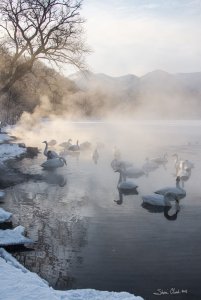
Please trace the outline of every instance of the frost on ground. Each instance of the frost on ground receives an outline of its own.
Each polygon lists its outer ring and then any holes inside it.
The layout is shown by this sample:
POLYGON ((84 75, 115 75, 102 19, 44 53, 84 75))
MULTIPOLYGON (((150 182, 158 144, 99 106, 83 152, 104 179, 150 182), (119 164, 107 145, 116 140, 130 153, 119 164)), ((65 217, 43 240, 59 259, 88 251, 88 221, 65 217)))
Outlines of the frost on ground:
POLYGON ((3 142, 12 140, 12 138, 8 135, 5 133, 0 133, 0 143, 4 143, 3 142))
POLYGON ((29 243, 29 244, 34 242, 30 239, 23 236, 24 231, 24 227, 22 226, 18 226, 14 229, 0 230, 0 246, 13 245, 25 244, 29 243))
POLYGON ((0 223, 2 223, 8 221, 12 215, 12 213, 8 212, 1 208, 0 209, 0 223))
POLYGON ((55 290, 48 286, 48 283, 40 278, 38 275, 29 271, 16 261, 17 260, 4 250, 5 249, 0 248, 0 268, 1 272, 0 283, 0 294, 3 300, 19 300, 26 299, 33 300, 37 299, 50 300, 111 300, 144 300, 141 297, 132 295, 128 293, 124 292, 119 293, 115 292, 95 291, 97 290, 87 289, 79 290, 59 291, 55 290))
POLYGON ((4 161, 9 159, 20 155, 26 152, 26 148, 22 148, 17 145, 19 144, 0 144, 0 161, 4 161))

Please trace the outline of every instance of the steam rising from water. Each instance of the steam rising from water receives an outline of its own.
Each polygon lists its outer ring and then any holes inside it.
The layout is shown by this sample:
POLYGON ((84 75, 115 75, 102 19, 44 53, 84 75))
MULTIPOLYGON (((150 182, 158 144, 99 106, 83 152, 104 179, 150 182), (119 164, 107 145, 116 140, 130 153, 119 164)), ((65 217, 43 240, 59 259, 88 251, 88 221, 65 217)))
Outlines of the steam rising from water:
MULTIPOLYGON (((53 113, 52 107, 48 100, 45 96, 42 100, 41 105, 36 108, 33 114, 30 114, 25 112, 18 123, 12 131, 12 134, 16 136, 24 142, 28 146, 36 146, 42 149, 44 145, 41 143, 45 140, 49 141, 54 138, 57 141, 56 150, 63 150, 57 146, 61 143, 66 141, 71 138, 74 145, 78 139, 80 143, 87 141, 92 144, 91 152, 95 149, 98 143, 104 143, 104 151, 107 151, 112 160, 115 146, 120 150, 123 159, 130 160, 142 163, 146 157, 150 157, 156 155, 163 155, 167 145, 183 144, 187 144, 189 138, 191 138, 192 132, 180 135, 179 132, 175 133, 174 126, 174 121, 169 121, 165 122, 161 121, 133 121, 133 119, 125 118, 120 118, 120 115, 116 116, 108 117, 103 121, 94 122, 81 119, 80 121, 73 121, 73 115, 68 114, 61 116, 55 116, 53 113)), ((183 122, 180 130, 185 130, 185 122, 183 122)))

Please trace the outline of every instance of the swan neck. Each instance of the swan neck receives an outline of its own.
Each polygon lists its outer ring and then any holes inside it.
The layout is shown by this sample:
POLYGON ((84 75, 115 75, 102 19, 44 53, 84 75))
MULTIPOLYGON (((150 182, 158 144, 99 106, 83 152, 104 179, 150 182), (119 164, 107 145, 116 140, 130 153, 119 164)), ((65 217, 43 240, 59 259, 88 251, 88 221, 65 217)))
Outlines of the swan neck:
POLYGON ((48 143, 46 141, 45 144, 44 155, 47 156, 48 143))

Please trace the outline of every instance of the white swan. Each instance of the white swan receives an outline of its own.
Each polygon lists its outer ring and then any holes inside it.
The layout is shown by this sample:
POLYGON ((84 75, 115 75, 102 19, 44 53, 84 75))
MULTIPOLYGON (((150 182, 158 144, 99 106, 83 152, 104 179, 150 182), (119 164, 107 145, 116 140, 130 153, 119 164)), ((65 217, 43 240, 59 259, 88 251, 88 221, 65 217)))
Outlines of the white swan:
POLYGON ((120 160, 121 158, 121 153, 119 149, 115 146, 114 149, 114 159, 120 160))
POLYGON ((146 172, 144 173, 148 173, 157 169, 159 166, 156 162, 148 160, 150 159, 148 158, 144 159, 146 160, 146 162, 142 167, 142 169, 146 172))
POLYGON ((186 191, 180 187, 180 177, 177 177, 176 180, 176 187, 167 187, 160 189, 156 191, 155 190, 155 194, 165 195, 166 193, 170 193, 172 196, 178 198, 176 199, 181 199, 185 197, 186 195, 186 191))
POLYGON ((189 171, 193 168, 194 168, 194 164, 188 160, 185 160, 183 163, 183 168, 189 171))
POLYGON ((49 141, 48 144, 49 146, 53 146, 56 145, 57 141, 53 139, 54 140, 49 141))
POLYGON ((41 163, 41 167, 43 167, 45 169, 55 169, 61 167, 63 167, 65 163, 66 166, 67 164, 66 160, 62 157, 58 157, 56 158, 49 159, 42 164, 41 163))
POLYGON ((62 142, 64 143, 59 144, 59 146, 65 148, 67 150, 71 145, 72 147, 72 142, 71 144, 72 140, 70 139, 69 138, 67 142, 62 142))
POLYGON ((70 151, 79 151, 80 150, 79 143, 79 142, 78 139, 76 145, 72 145, 67 149, 70 151))
POLYGON ((181 177, 182 179, 182 176, 185 177, 187 176, 187 172, 190 172, 193 167, 194 169, 194 164, 188 160, 179 160, 178 155, 179 154, 173 154, 173 157, 175 157, 175 163, 176 175, 181 177))
POLYGON ((121 193, 125 193, 134 191, 138 187, 135 183, 131 181, 127 181, 125 176, 124 175, 122 170, 120 169, 119 169, 114 172, 118 172, 120 174, 118 183, 117 187, 118 189, 121 193))
POLYGON ((175 199, 171 193, 167 193, 164 195, 157 194, 142 196, 143 202, 144 203, 155 206, 167 206, 171 207, 171 201, 176 201, 174 202, 178 203, 178 199, 175 199))
POLYGON ((144 170, 139 168, 133 167, 125 168, 124 166, 123 171, 123 175, 129 178, 137 178, 142 176, 145 175, 145 171, 144 170))
POLYGON ((185 162, 184 160, 181 164, 180 162, 180 168, 178 170, 176 175, 182 180, 184 181, 189 179, 191 175, 191 169, 186 169, 185 166, 185 162))
POLYGON ((175 162, 174 162, 175 164, 176 176, 181 166, 181 164, 184 162, 181 160, 179 160, 178 154, 174 153, 176 154, 171 155, 175 158, 175 162))
POLYGON ((163 164, 168 162, 167 157, 167 153, 165 153, 163 157, 158 157, 150 159, 150 161, 154 162, 158 164, 163 164))
POLYGON ((114 171, 119 169, 122 168, 120 169, 131 167, 134 165, 130 162, 116 159, 114 159, 113 161, 112 159, 111 166, 114 171))
POLYGON ((89 150, 91 147, 91 143, 87 141, 84 142, 79 145, 81 151, 82 150, 89 150))
POLYGON ((92 158, 95 164, 97 164, 99 158, 99 154, 97 148, 96 148, 93 153, 92 158))
POLYGON ((48 149, 48 145, 47 141, 42 142, 46 144, 43 154, 44 152, 44 154, 47 158, 49 161, 49 159, 58 158, 59 156, 55 151, 49 150, 48 149))

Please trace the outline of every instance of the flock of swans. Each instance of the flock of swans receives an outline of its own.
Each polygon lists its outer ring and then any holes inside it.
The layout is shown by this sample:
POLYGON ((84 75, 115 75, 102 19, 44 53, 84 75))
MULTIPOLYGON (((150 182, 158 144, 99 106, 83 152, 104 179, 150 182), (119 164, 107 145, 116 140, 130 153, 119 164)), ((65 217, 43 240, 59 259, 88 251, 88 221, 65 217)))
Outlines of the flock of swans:
MULTIPOLYGON (((186 180, 190 177, 192 168, 194 167, 193 163, 187 160, 179 160, 178 154, 172 154, 175 159, 175 164, 176 186, 165 187, 161 189, 157 190, 151 195, 145 195, 141 197, 143 201, 142 206, 146 208, 148 206, 149 211, 150 206, 155 208, 162 207, 164 208, 164 214, 167 219, 171 220, 175 220, 178 213, 180 209, 179 201, 186 196, 186 192, 180 185, 180 181, 184 182, 186 180), (170 216, 168 212, 172 206, 173 201, 175 204, 176 211, 174 215, 170 216)), ((114 200, 118 204, 123 204, 123 195, 134 195, 139 194, 137 190, 138 186, 136 183, 130 180, 127 180, 127 178, 137 178, 143 175, 146 175, 160 166, 158 165, 164 165, 168 162, 167 157, 167 153, 165 153, 163 157, 158 157, 151 159, 146 158, 146 162, 141 169, 133 167, 132 164, 126 161, 120 160, 120 155, 118 160, 115 154, 114 159, 111 164, 114 171, 119 173, 119 180, 117 186, 119 193, 119 200, 114 200)))
MULTIPOLYGON (((111 163, 111 166, 114 171, 119 173, 119 178, 117 186, 119 193, 119 200, 114 200, 119 204, 123 204, 123 195, 133 195, 138 194, 137 190, 138 186, 136 183, 128 179, 133 178, 138 178, 144 175, 148 176, 149 172, 156 170, 161 165, 165 167, 168 161, 168 156, 166 152, 163 156, 152 158, 153 159, 146 158, 144 165, 140 168, 134 167, 132 163, 128 161, 121 160, 121 153, 115 146, 114 151, 114 158, 111 163)), ((194 166, 193 163, 188 160, 180 160, 177 154, 173 154, 175 161, 176 186, 163 188, 155 191, 154 194, 142 196, 143 204, 155 207, 167 207, 164 211, 169 218, 172 219, 168 214, 169 209, 172 207, 172 202, 175 202, 176 212, 176 216, 180 208, 179 207, 179 201, 186 196, 186 191, 180 185, 180 180, 184 185, 184 181, 188 180, 191 174, 191 171, 194 166)), ((51 170, 67 165, 66 159, 60 154, 65 155, 71 153, 79 153, 81 149, 90 149, 91 145, 89 142, 85 142, 79 145, 79 140, 73 145, 71 138, 68 141, 60 144, 59 146, 65 149, 59 154, 52 150, 47 149, 49 145, 54 146, 56 143, 55 139, 48 142, 44 140, 45 148, 43 153, 48 159, 41 165, 44 169, 51 170)), ((95 164, 97 164, 99 157, 97 146, 92 154, 92 158, 95 164)))
MULTIPOLYGON (((60 144, 59 146, 63 148, 63 151, 59 154, 52 150, 49 150, 48 147, 56 145, 56 140, 52 140, 49 142, 45 141, 42 143, 45 143, 45 148, 43 153, 47 158, 47 160, 43 163, 40 165, 45 169, 50 169, 52 170, 57 168, 62 167, 67 164, 66 159, 62 156, 64 156, 70 153, 75 153, 79 154, 79 151, 82 150, 89 148, 90 148, 91 144, 89 142, 85 142, 79 145, 79 141, 77 140, 76 144, 72 144, 72 140, 70 138, 68 141, 60 144)), ((94 151, 94 159, 97 160, 98 160, 98 154, 97 152, 95 153, 94 151)))

